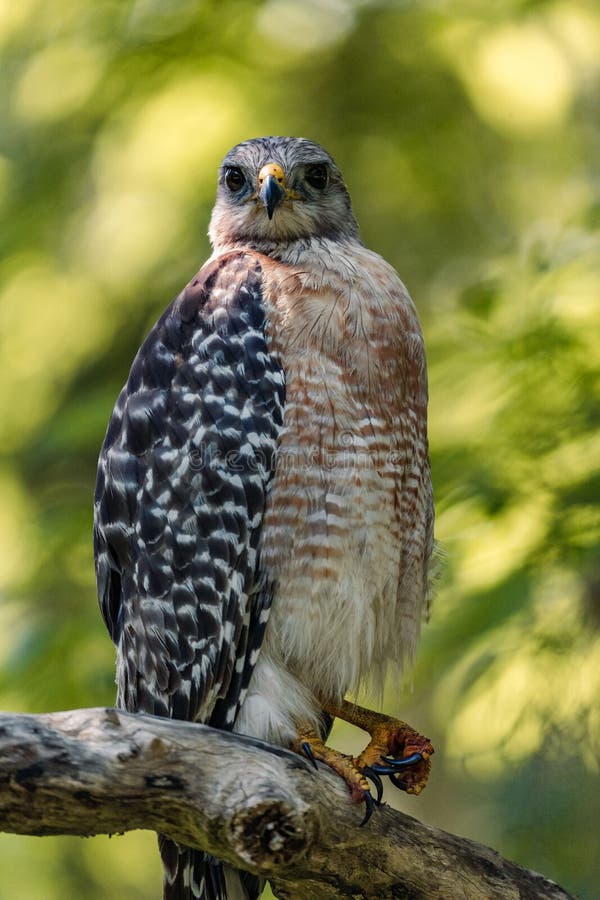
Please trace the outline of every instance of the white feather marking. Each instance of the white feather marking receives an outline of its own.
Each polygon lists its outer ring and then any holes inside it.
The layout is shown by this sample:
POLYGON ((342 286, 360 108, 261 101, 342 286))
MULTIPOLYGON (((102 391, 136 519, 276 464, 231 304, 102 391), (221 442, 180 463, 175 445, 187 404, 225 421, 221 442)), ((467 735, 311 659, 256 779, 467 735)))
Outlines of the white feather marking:
POLYGON ((297 733, 296 721, 318 727, 320 711, 313 695, 296 677, 289 672, 283 662, 274 660, 264 648, 254 671, 249 690, 236 721, 234 731, 285 745, 290 743, 297 733))

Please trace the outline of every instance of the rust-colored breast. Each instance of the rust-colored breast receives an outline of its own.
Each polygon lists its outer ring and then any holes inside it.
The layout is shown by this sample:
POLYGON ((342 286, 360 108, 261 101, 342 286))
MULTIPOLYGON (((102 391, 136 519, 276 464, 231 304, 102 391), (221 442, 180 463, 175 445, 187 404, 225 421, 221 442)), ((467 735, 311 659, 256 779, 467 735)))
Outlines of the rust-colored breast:
POLYGON ((431 552, 432 508, 426 433, 426 379, 422 337, 414 307, 397 275, 384 261, 355 242, 324 248, 322 242, 307 250, 305 257, 292 266, 267 260, 263 266, 270 349, 279 355, 287 379, 284 425, 264 523, 261 562, 276 581, 277 589, 267 639, 272 653, 280 654, 291 669, 302 673, 315 692, 334 697, 357 688, 369 673, 381 682, 389 658, 399 663, 412 657, 426 600, 428 559, 431 552))

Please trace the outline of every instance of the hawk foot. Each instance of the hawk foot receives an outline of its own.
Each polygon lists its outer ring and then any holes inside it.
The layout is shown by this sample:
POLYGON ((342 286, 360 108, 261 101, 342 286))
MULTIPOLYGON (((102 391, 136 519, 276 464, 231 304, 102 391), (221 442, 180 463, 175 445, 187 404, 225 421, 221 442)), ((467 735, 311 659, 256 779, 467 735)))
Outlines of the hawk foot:
POLYGON ((375 805, 379 804, 382 793, 382 784, 379 775, 375 772, 369 773, 368 768, 363 772, 357 767, 356 762, 351 756, 342 753, 326 745, 318 735, 311 729, 302 730, 292 745, 292 749, 308 758, 311 763, 316 767, 317 760, 323 762, 344 779, 350 790, 352 801, 357 802, 364 802, 366 807, 364 818, 361 822, 361 826, 367 822, 371 816, 375 805), (367 775, 372 779, 377 791, 376 801, 371 793, 367 775))
POLYGON ((419 794, 426 785, 431 767, 430 757, 434 751, 430 741, 400 720, 389 719, 387 723, 377 726, 371 733, 371 741, 355 761, 359 769, 371 768, 378 775, 388 775, 396 787, 410 794, 419 794))
POLYGON ((373 773, 378 776, 387 775, 396 787, 410 794, 419 794, 426 785, 431 767, 431 756, 435 750, 429 740, 404 722, 344 701, 337 707, 327 706, 326 711, 331 715, 337 716, 366 731, 371 735, 371 740, 363 752, 353 760, 354 765, 360 772, 373 773))

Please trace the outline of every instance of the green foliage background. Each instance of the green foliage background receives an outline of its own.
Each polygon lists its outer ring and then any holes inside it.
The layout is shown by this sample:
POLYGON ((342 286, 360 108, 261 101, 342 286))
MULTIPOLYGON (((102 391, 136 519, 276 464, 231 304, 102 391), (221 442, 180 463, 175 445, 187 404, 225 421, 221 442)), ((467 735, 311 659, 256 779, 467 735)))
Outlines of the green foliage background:
MULTIPOLYGON (((234 142, 261 134, 297 134, 317 139, 333 153, 346 175, 365 241, 396 265, 421 310, 430 362, 432 459, 438 512, 437 534, 448 554, 445 575, 409 689, 388 691, 385 705, 431 735, 437 749, 430 786, 421 798, 393 798, 412 815, 491 844, 502 853, 555 878, 585 899, 600 895, 600 738, 600 229, 600 11, 594 0, 388 0, 247 0, 96 0, 4 0, 0 5, 1 87, 0 440, 0 707, 31 712, 111 703, 113 696, 113 650, 96 608, 91 547, 92 499, 97 454, 112 406, 143 334, 210 252, 205 235, 219 160, 234 142)), ((0 900, 128 897, 135 900, 157 897, 160 877, 152 835, 139 833, 115 839, 0 838, 0 900)), ((362 736, 340 728, 336 740, 348 749, 359 745, 362 736)))

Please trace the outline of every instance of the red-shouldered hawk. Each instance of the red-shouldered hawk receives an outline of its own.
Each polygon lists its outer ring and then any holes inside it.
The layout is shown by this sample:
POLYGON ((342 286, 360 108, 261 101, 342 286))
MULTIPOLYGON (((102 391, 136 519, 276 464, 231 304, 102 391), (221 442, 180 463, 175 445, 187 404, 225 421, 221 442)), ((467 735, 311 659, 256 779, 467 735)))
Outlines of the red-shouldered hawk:
MULTIPOLYGON (((139 351, 115 407, 100 456, 95 503, 95 551, 100 607, 117 650, 118 705, 128 710, 203 722, 281 744, 328 763, 346 779, 355 800, 366 800, 366 821, 374 803, 367 776, 381 797, 382 774, 410 793, 423 788, 429 771, 430 742, 405 724, 357 706, 344 698, 368 683, 381 690, 387 668, 411 663, 428 600, 434 521, 426 427, 427 385, 423 338, 414 305, 394 269, 363 245, 340 171, 325 149, 303 138, 264 138, 243 142, 226 156, 219 173, 218 194, 209 229, 214 254, 161 317, 139 351), (354 760, 323 743, 335 715, 368 730, 373 740, 354 760)), ((162 838, 166 899, 256 897, 259 881, 162 838)))

